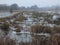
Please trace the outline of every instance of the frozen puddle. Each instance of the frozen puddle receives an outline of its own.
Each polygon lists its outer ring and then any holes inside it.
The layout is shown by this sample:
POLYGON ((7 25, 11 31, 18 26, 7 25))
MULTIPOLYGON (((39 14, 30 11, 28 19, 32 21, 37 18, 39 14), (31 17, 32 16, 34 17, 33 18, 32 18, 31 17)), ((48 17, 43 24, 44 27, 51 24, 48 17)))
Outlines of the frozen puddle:
POLYGON ((5 12, 0 12, 0 18, 2 18, 12 16, 16 13, 14 12, 15 13, 5 12))
POLYGON ((0 14, 0 18, 2 18, 10 16, 12 14, 9 12, 1 12, 0 14))
POLYGON ((23 32, 22 31, 20 35, 16 35, 16 32, 12 31, 13 32, 9 32, 9 35, 11 39, 16 40, 19 42, 32 42, 32 38, 31 35, 27 34, 23 32))

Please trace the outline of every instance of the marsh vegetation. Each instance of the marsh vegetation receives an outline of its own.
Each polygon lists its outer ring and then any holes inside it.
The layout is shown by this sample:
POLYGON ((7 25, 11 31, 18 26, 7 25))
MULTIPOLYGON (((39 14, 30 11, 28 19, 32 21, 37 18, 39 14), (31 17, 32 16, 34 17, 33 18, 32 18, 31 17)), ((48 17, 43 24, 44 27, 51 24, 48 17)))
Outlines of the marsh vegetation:
POLYGON ((23 14, 20 12, 19 12, 16 14, 10 17, 6 17, 0 18, 0 45, 60 45, 60 21, 58 18, 57 21, 55 20, 53 20, 54 12, 53 14, 45 12, 32 12, 28 13, 27 11, 24 11, 23 14))

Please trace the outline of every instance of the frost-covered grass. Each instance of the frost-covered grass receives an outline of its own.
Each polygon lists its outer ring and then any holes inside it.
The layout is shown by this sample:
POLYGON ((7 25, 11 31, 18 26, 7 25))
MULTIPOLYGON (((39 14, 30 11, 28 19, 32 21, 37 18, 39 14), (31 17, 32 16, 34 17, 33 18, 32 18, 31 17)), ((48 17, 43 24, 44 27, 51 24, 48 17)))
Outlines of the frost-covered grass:
MULTIPOLYGON (((25 42, 19 42, 19 45, 60 45, 60 38, 59 35, 60 35, 60 27, 58 27, 58 25, 57 26, 55 25, 55 27, 52 25, 52 23, 55 24, 57 23, 57 24, 60 24, 60 21, 59 22, 53 22, 52 17, 50 16, 50 14, 47 13, 37 13, 37 12, 36 13, 35 12, 33 13, 31 18, 29 18, 29 21, 33 22, 29 25, 29 28, 28 27, 27 24, 29 24, 30 22, 28 23, 28 20, 26 20, 26 22, 24 23, 24 20, 29 17, 29 16, 28 17, 25 17, 23 15, 19 15, 17 14, 18 16, 15 15, 15 16, 12 17, 14 20, 12 23, 10 23, 10 25, 8 23, 5 23, 3 24, 2 29, 3 31, 7 30, 9 28, 9 26, 11 26, 13 28, 14 27, 15 30, 13 30, 15 32, 16 31, 18 33, 19 32, 20 33, 20 32, 23 32, 25 34, 25 32, 27 32, 26 34, 28 34, 25 36, 28 39, 27 37, 28 35, 31 35, 32 41, 31 42, 27 42, 25 43, 25 42), (36 18, 38 21, 36 21, 36 23, 34 23, 34 21, 31 21, 31 20, 34 20, 36 18), (46 36, 46 34, 45 33, 49 34, 50 36, 46 36), (41 33, 44 33, 45 35, 40 35, 41 33), (42 19, 40 20, 40 17, 42 17, 42 19), (48 24, 51 24, 51 25, 47 26, 48 24), (19 22, 19 23, 16 23, 16 22, 19 22), (41 25, 40 25, 40 22, 41 22, 41 25), (47 23, 45 23, 46 21, 47 23), (30 32, 29 34, 28 32, 30 32), (57 36, 55 34, 57 34, 57 36), (43 21, 40 21, 43 20, 43 21), (33 35, 36 34, 36 35, 33 35), (42 23, 44 23, 42 24, 42 23), (26 25, 24 26, 24 25, 26 25), (30 33, 32 33, 30 34, 30 33), (32 18, 32 19, 31 18, 32 18), (31 20, 30 20, 31 19, 31 20), (24 24, 23 23, 24 23, 24 24), (23 26, 23 27, 22 26, 23 26), (4 29, 4 30, 3 29, 4 29), (24 32, 23 31, 24 31, 24 32), (59 34, 58 34, 59 33, 59 34), (52 44, 53 43, 53 44, 52 44)), ((0 39, 0 45, 16 45, 16 43, 15 40, 9 39, 9 38, 2 38, 2 39, 0 39)), ((6 22, 7 19, 9 19, 9 18, 0 18, 0 20, 1 22, 6 22)), ((29 36, 29 40, 31 40, 29 36)), ((14 37, 15 35, 12 34, 14 37)), ((18 35, 21 36, 21 35, 18 35)), ((8 31, 7 31, 8 32, 8 31)), ((16 35, 17 36, 17 35, 16 35)), ((23 35, 22 35, 23 36, 23 35)), ((24 39, 25 39, 25 38, 24 39)), ((23 40, 23 39, 22 39, 23 40)))

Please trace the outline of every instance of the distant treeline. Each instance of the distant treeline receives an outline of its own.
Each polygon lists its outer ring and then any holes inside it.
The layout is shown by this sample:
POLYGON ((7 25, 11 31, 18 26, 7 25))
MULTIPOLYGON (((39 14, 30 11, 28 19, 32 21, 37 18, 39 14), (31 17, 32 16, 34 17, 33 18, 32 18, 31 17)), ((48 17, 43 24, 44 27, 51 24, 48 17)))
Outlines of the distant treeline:
POLYGON ((27 7, 27 8, 23 6, 19 7, 17 4, 13 4, 9 6, 4 4, 0 4, 0 11, 5 11, 16 10, 28 10, 35 9, 33 10, 38 9, 40 8, 36 5, 30 6, 32 7, 27 7))
POLYGON ((19 8, 17 4, 13 4, 9 6, 4 4, 0 4, 0 11, 5 11, 14 10, 18 10, 19 8))
POLYGON ((44 10, 42 11, 46 10, 50 10, 53 11, 51 10, 56 11, 60 11, 60 6, 58 6, 46 7, 40 8, 36 5, 34 5, 30 7, 26 7, 22 6, 20 8, 17 4, 13 4, 9 6, 4 4, 0 4, 0 11, 5 11, 18 10, 36 10, 34 11, 38 10, 36 11, 41 10, 39 11, 44 10))

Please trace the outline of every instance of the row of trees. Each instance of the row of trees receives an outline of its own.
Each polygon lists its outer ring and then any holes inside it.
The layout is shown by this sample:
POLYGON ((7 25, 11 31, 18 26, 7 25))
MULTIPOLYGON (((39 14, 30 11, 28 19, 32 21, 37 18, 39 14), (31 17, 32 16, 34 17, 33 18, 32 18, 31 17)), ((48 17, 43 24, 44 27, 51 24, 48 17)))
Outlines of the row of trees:
POLYGON ((3 5, 5 4, 0 4, 0 10, 6 11, 9 10, 15 10, 19 9, 18 5, 16 4, 12 4, 11 6, 3 5))
POLYGON ((19 7, 17 4, 13 4, 9 6, 4 4, 0 4, 0 10, 16 10, 21 9, 19 10, 24 9, 38 9, 40 8, 36 5, 30 6, 32 7, 27 7, 27 8, 23 6, 19 7))

